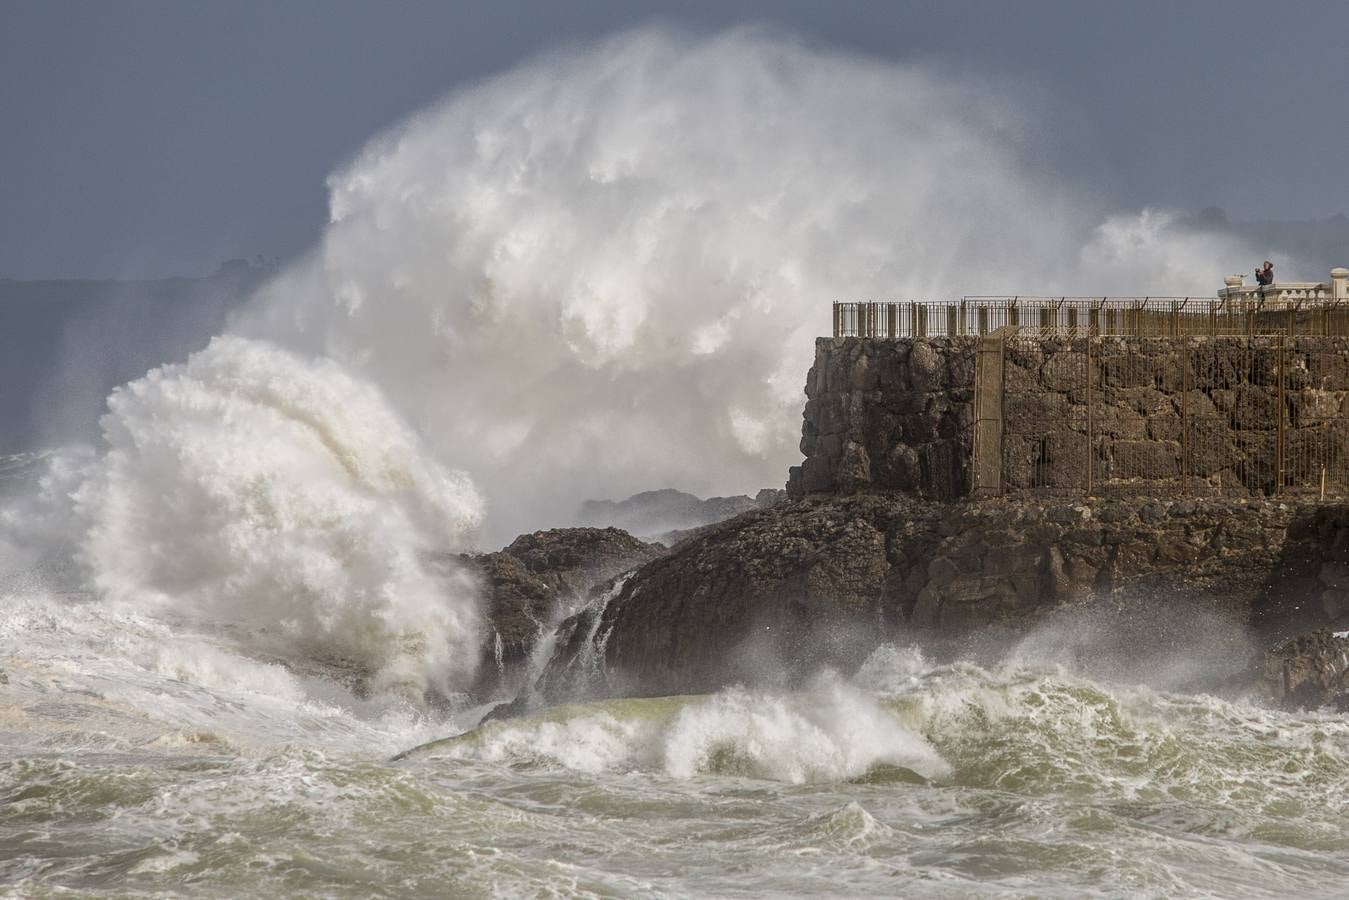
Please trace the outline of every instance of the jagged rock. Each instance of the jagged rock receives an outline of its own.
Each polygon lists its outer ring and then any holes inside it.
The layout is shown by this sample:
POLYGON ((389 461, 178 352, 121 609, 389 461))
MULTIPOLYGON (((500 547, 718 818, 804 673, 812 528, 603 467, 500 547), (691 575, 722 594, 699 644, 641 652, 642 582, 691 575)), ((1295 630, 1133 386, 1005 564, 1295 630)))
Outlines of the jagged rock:
POLYGON ((754 497, 754 501, 757 508, 766 509, 777 505, 784 502, 789 498, 785 489, 763 488, 758 491, 754 497))
POLYGON ((495 664, 495 647, 499 638, 503 655, 503 664, 515 665, 528 656, 540 629, 549 622, 557 603, 558 588, 533 575, 520 560, 506 552, 495 552, 472 558, 469 565, 476 570, 483 588, 485 613, 493 633, 487 651, 495 664))
MULTIPOLYGON (((858 494, 800 499, 715 525, 633 572, 596 621, 569 631, 572 657, 600 652, 606 673, 604 691, 624 695, 706 692, 735 681, 791 680, 825 665, 847 667, 884 640, 913 640, 948 647, 986 629, 1023 634, 1063 605, 1134 602, 1190 604, 1253 625, 1268 642, 1327 621, 1319 603, 1307 601, 1322 585, 1322 566, 1333 560, 1349 523, 1349 508, 1209 499, 1186 500, 1184 509, 1145 498, 1085 501, 1068 507, 1004 499, 938 504, 896 494, 858 494), (585 634, 607 637, 603 646, 576 644, 585 634)), ((556 658, 549 671, 565 671, 569 660, 556 658)))
POLYGON ((485 619, 488 623, 474 695, 485 696, 517 690, 524 667, 541 635, 552 628, 567 611, 580 605, 586 593, 597 584, 665 552, 664 545, 646 543, 617 528, 569 528, 547 530, 521 536, 501 551, 460 558, 479 579, 483 589, 485 619))
POLYGON ((1349 710, 1349 632, 1332 633, 1329 629, 1319 629, 1286 642, 1265 654, 1263 673, 1266 690, 1273 701, 1286 708, 1314 708, 1334 704, 1349 710))
POLYGON ((664 552, 664 547, 643 541, 618 528, 587 528, 546 529, 519 536, 501 552, 518 560, 530 574, 555 590, 582 593, 599 583, 664 552))
MULTIPOLYGON (((885 536, 869 521, 817 503, 818 515, 779 515, 798 503, 750 513, 713 527, 676 549, 681 561, 667 568, 659 558, 636 571, 604 611, 602 620, 586 629, 576 625, 572 631, 609 637, 603 651, 610 692, 619 694, 676 692, 753 675, 757 681, 784 655, 798 656, 814 650, 800 641, 808 632, 827 644, 831 625, 848 626, 871 608, 887 569, 885 536)), ((584 648, 559 640, 559 651, 545 676, 544 693, 558 694, 557 675, 575 669, 573 658, 584 648)))
POLYGON ((815 363, 808 376, 801 449, 806 460, 789 472, 788 489, 790 496, 884 488, 943 501, 967 494, 970 485, 969 452, 973 423, 974 342, 937 337, 913 342, 866 341, 826 338, 818 339, 815 363))

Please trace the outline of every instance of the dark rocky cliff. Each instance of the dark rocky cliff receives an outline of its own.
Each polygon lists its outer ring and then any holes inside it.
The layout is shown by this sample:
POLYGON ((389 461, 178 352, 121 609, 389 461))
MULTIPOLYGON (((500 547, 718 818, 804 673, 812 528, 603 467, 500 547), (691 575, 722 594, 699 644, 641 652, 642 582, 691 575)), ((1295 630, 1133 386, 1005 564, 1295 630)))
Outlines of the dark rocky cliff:
POLYGON ((1264 660, 1263 677, 1269 699, 1287 708, 1314 708, 1333 705, 1349 713, 1349 632, 1334 633, 1327 629, 1317 629, 1286 642, 1267 653, 1264 660))
POLYGON ((789 474, 788 491, 791 496, 870 489, 886 489, 943 501, 966 495, 970 490, 976 338, 934 338, 923 340, 862 340, 854 338, 819 338, 814 363, 808 375, 801 450, 806 459, 789 474))
POLYGON ((566 654, 602 652, 604 682, 587 688, 617 695, 707 692, 736 681, 791 680, 824 665, 851 666, 884 641, 919 641, 930 647, 968 648, 982 636, 1015 637, 1064 607, 1137 607, 1151 611, 1159 641, 1168 608, 1181 604, 1251 626, 1259 647, 1343 617, 1349 609, 1349 587, 1340 578, 1349 539, 1349 508, 1237 500, 1112 500, 1060 505, 999 500, 937 504, 896 495, 867 494, 807 499, 737 517, 637 569, 591 625, 570 646, 549 668, 556 673, 573 667, 566 654))
MULTIPOLYGON (((1075 616, 1106 636, 1071 652, 1137 662, 1168 648, 1175 657, 1209 654, 1206 664, 1189 666, 1187 688, 1257 683, 1262 653, 1311 629, 1349 627, 1349 505, 1316 502, 1338 475, 1349 388, 1345 338, 1025 338, 819 339, 808 380, 801 449, 806 458, 789 476, 790 501, 709 526, 639 568, 561 625, 554 655, 533 697, 570 700, 579 694, 642 695, 712 691, 736 681, 790 683, 826 665, 848 669, 883 642, 914 642, 937 654, 995 652, 1075 616), (992 480, 994 497, 971 499, 976 466, 986 493, 983 461, 975 455, 975 393, 998 426, 992 480), (1290 465, 1255 465, 1267 457, 1290 465)), ((1295 695, 1298 684, 1333 681, 1313 640, 1271 657, 1295 695)))

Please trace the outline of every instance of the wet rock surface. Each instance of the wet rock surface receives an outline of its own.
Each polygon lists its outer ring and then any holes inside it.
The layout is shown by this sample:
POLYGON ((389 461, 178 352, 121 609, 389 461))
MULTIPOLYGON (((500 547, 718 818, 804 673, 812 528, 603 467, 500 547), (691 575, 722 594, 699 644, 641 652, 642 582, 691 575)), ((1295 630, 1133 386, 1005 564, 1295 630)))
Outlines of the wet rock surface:
POLYGON ((500 552, 518 561, 531 576, 555 590, 579 594, 623 571, 665 552, 664 546, 643 541, 617 527, 601 528, 567 528, 538 531, 518 537, 500 552))
POLYGON ((474 695, 484 696, 517 690, 525 665, 542 633, 551 629, 566 610, 580 605, 592 587, 667 551, 663 545, 644 542, 617 528, 567 528, 547 530, 521 536, 501 551, 460 558, 480 580, 488 629, 474 695))
POLYGON ((1334 706, 1343 711, 1349 711, 1349 632, 1333 632, 1328 629, 1319 629, 1283 643, 1265 654, 1263 673, 1264 685, 1271 700, 1288 709, 1334 706))
POLYGON ((848 338, 818 338, 815 361, 808 375, 801 450, 807 459, 789 474, 788 493, 795 497, 815 493, 886 488, 929 499, 948 500, 970 492, 970 448, 972 439, 975 340, 971 338, 932 338, 920 341, 885 341, 848 338))
POLYGON ((984 632, 1025 633, 1052 611, 1073 605, 1182 602, 1221 612, 1252 626, 1264 646, 1329 621, 1328 609, 1339 609, 1349 508, 1234 499, 1128 499, 1054 503, 996 500, 941 504, 890 494, 858 494, 804 499, 723 522, 636 570, 603 610, 588 611, 600 620, 573 626, 550 670, 568 667, 567 654, 602 651, 606 693, 621 695, 704 692, 738 681, 790 680, 826 664, 847 668, 883 641, 919 641, 928 646, 955 646, 984 632))

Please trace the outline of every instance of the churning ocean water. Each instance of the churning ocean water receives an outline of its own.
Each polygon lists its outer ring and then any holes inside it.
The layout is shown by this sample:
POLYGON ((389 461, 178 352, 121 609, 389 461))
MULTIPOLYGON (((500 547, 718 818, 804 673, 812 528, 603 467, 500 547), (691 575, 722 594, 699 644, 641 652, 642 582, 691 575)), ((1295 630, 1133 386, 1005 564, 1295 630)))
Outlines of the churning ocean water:
POLYGON ((395 701, 358 700, 340 670, 319 659, 288 667, 237 653, 237 637, 115 605, 79 590, 58 591, 50 564, 42 578, 9 577, 0 604, 0 884, 10 896, 644 897, 649 896, 1343 896, 1349 863, 1349 722, 1334 715, 1278 712, 1247 703, 1092 681, 1057 667, 932 665, 916 651, 882 647, 851 677, 824 672, 807 688, 789 694, 732 688, 715 695, 608 701, 559 707, 473 729, 483 709, 428 713, 395 701))

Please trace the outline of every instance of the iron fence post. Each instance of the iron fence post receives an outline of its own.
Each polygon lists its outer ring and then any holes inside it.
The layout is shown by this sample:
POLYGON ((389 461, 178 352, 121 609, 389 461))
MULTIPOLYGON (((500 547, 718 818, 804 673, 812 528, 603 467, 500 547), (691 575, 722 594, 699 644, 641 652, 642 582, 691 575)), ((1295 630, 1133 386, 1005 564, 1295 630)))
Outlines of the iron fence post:
POLYGON ((1180 357, 1182 369, 1181 396, 1181 490, 1182 496, 1188 494, 1188 481, 1190 466, 1190 448, 1189 433, 1190 425, 1188 413, 1188 396, 1190 388, 1190 359, 1191 347, 1188 338, 1180 357))
POLYGON ((1093 373, 1092 347, 1093 339, 1089 334, 1086 340, 1086 379, 1087 431, 1086 450, 1087 454, 1086 477, 1086 496, 1093 497, 1094 483, 1094 416, 1092 391, 1093 373))
POLYGON ((1278 339, 1277 348, 1276 434, 1275 451, 1275 485, 1274 492, 1276 496, 1282 493, 1283 485, 1285 441, 1284 419, 1285 415, 1285 336, 1281 334, 1278 339))

